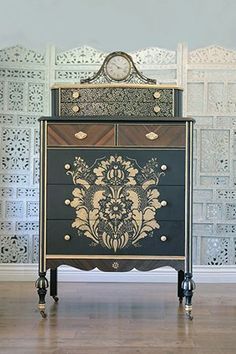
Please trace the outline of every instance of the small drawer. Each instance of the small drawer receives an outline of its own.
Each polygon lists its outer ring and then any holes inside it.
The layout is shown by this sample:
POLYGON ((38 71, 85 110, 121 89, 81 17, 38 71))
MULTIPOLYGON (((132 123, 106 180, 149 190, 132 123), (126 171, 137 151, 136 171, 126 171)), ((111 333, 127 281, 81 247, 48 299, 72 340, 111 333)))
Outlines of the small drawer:
POLYGON ((186 140, 185 131, 185 125, 163 124, 159 125, 139 124, 119 124, 118 129, 118 145, 123 146, 139 146, 172 147, 185 147, 185 138, 186 140))
POLYGON ((115 143, 115 133, 114 124, 78 124, 73 123, 67 124, 56 123, 54 124, 48 124, 48 132, 47 136, 48 140, 48 146, 113 146, 115 143))

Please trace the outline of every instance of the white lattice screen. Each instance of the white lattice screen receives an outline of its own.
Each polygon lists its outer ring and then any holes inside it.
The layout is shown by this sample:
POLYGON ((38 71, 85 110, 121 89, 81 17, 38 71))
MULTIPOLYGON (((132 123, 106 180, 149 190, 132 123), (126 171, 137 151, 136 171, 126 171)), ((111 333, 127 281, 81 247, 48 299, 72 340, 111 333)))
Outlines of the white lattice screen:
MULTIPOLYGON (((146 76, 157 79, 158 83, 168 83, 180 85, 184 88, 184 114, 196 117, 194 148, 194 263, 218 265, 225 264, 235 264, 236 254, 236 134, 236 51, 213 46, 189 52, 186 46, 179 44, 176 51, 157 48, 151 48, 130 53, 138 67, 146 76)), ((90 76, 98 70, 107 53, 99 52, 93 48, 85 47, 73 49, 62 53, 51 47, 42 54, 17 46, 0 50, 0 219, 0 262, 5 263, 28 263, 37 261, 38 227, 38 208, 39 146, 38 118, 42 115, 50 115, 50 86, 55 82, 77 82, 82 78, 90 76)))

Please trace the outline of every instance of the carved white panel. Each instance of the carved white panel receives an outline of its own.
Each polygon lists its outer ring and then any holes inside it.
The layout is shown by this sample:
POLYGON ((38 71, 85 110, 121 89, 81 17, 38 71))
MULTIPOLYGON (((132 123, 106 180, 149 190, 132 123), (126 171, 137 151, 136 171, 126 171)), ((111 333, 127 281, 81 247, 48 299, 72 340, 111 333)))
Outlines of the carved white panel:
POLYGON ((3 209, 0 221, 0 241, 1 249, 0 258, 1 262, 33 262, 32 241, 32 235, 38 233, 38 205, 39 191, 38 187, 39 159, 39 127, 38 118, 43 115, 49 115, 49 52, 45 55, 19 46, 0 50, 0 193, 3 209))
POLYGON ((14 81, 8 83, 8 96, 7 107, 9 111, 23 111, 24 109, 24 83, 20 82, 16 82, 14 81))
POLYGON ((4 109, 4 105, 3 107, 4 103, 4 82, 2 81, 0 81, 0 110, 3 110, 4 109))
POLYGON ((201 132, 201 165, 200 163, 201 172, 225 172, 229 171, 229 162, 230 140, 230 132, 227 130, 207 130, 203 129, 201 132))
POLYGON ((1 235, 1 248, 0 261, 3 263, 28 263, 29 261, 29 240, 27 236, 26 235, 22 236, 10 235, 1 235))
POLYGON ((56 64, 101 64, 105 58, 107 54, 108 53, 101 52, 96 50, 96 49, 89 47, 85 46, 83 47, 75 48, 71 50, 61 53, 59 53, 56 57, 56 64))
MULTIPOLYGON (((229 113, 236 114, 236 83, 229 83, 227 87, 227 110, 229 113)), ((236 77, 235 80, 236 82, 236 77)))
POLYGON ((209 114, 218 114, 224 112, 224 107, 225 95, 224 84, 222 83, 209 83, 208 86, 208 105, 207 109, 209 114))
POLYGON ((204 48, 197 49, 189 53, 188 62, 192 64, 230 64, 236 64, 236 52, 232 50, 229 50, 219 46, 213 46, 215 45, 204 48))
POLYGON ((29 150, 30 134, 30 129, 16 129, 18 128, 13 129, 9 127, 10 128, 2 128, 2 151, 1 155, 2 169, 11 171, 16 169, 17 171, 21 170, 26 171, 29 167, 29 158, 30 154, 29 150))
POLYGON ((190 115, 190 113, 196 115, 201 114, 203 113, 204 105, 204 85, 201 83, 189 83, 188 86, 187 91, 188 89, 187 102, 187 110, 190 115))
POLYGON ((176 52, 165 49, 153 47, 131 53, 130 54, 136 64, 140 64, 151 65, 156 64, 160 65, 169 64, 175 64, 176 62, 176 52))
POLYGON ((31 112, 36 112, 43 113, 44 111, 44 84, 29 84, 28 87, 28 111, 31 112))
POLYGON ((230 263, 230 242, 229 238, 228 238, 222 237, 224 238, 203 238, 202 243, 202 264, 213 265, 226 265, 230 263))
POLYGON ((11 63, 16 64, 44 64, 45 62, 45 58, 43 55, 32 50, 27 49, 20 46, 16 46, 12 47, 0 50, 0 64, 3 63, 7 63, 7 64, 11 63))

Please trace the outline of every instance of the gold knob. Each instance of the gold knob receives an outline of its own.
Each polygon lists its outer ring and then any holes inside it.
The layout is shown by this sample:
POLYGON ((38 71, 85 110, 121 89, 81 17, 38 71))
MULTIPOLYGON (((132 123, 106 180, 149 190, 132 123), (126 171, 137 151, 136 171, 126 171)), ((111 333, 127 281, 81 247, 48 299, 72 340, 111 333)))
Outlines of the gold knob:
POLYGON ((70 205, 71 201, 68 199, 67 199, 64 201, 65 205, 68 205, 66 206, 70 205))
POLYGON ((69 236, 68 234, 64 236, 64 238, 67 242, 68 241, 71 239, 70 234, 69 236))
POLYGON ((65 164, 64 167, 67 171, 68 170, 71 168, 70 164, 65 164))
POLYGON ((79 132, 75 134, 75 137, 80 140, 82 140, 86 138, 87 137, 87 133, 83 132, 84 131, 79 131, 79 132))
POLYGON ((161 200, 161 206, 163 207, 167 206, 167 201, 163 200, 162 202, 161 200))
POLYGON ((153 98, 157 98, 155 99, 160 98, 161 94, 159 91, 155 91, 157 92, 154 92, 153 96, 155 97, 153 98))
POLYGON ((147 139, 151 140, 152 141, 158 139, 159 136, 157 136, 159 135, 154 132, 149 132, 151 133, 148 133, 145 135, 147 139))
POLYGON ((77 113, 80 109, 79 106, 76 105, 72 107, 73 112, 77 113))
POLYGON ((161 165, 161 169, 162 171, 166 171, 167 170, 167 166, 165 165, 161 165))
POLYGON ((157 104, 154 108, 154 112, 156 113, 160 112, 161 109, 157 104))
POLYGON ((161 239, 162 242, 165 242, 167 239, 167 237, 163 235, 162 235, 160 239, 161 239))
POLYGON ((76 99, 76 97, 77 99, 80 95, 79 91, 73 91, 72 97, 76 99))

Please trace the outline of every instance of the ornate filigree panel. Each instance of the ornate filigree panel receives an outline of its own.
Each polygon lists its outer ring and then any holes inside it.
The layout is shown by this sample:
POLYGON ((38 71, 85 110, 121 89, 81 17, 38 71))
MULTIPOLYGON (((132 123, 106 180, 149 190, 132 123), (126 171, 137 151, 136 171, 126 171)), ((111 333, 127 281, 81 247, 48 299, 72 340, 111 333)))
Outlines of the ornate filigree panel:
POLYGON ((1 250, 0 259, 2 263, 28 263, 29 261, 29 239, 27 235, 15 236, 17 235, 7 235, 3 234, 2 236, 1 234, 1 250))
POLYGON ((195 143, 196 163, 196 176, 194 187, 194 193, 195 211, 201 210, 201 214, 195 213, 193 232, 198 238, 198 245, 199 249, 196 262, 202 264, 218 265, 235 263, 234 240, 236 230, 235 217, 235 178, 236 160, 235 156, 236 148, 235 130, 236 126, 236 52, 216 46, 212 46, 196 50, 189 53, 188 58, 187 79, 185 85, 187 89, 187 97, 185 101, 185 113, 197 116, 195 127, 197 135, 197 139, 195 143))
POLYGON ((2 144, 1 161, 3 170, 17 170, 17 171, 21 170, 25 171, 29 169, 29 163, 30 153, 29 149, 30 137, 30 129, 19 129, 15 128, 14 130, 10 128, 2 128, 2 144))
POLYGON ((230 130, 211 130, 201 129, 201 154, 200 159, 201 157, 200 172, 212 172, 216 173, 223 172, 229 172, 229 163, 230 141, 230 130))
POLYGON ((0 51, 0 64, 3 64, 3 68, 4 67, 4 63, 10 64, 44 64, 45 62, 45 56, 32 50, 27 49, 21 46, 16 46, 8 48, 1 50, 0 51))
POLYGON ((8 90, 7 94, 8 98, 7 105, 7 109, 10 111, 24 111, 24 101, 25 97, 24 88, 24 83, 20 82, 19 82, 12 81, 8 82, 8 90))
POLYGON ((0 192, 2 207, 2 213, 0 219, 0 243, 1 247, 0 262, 29 262, 36 261, 32 251, 33 237, 38 234, 38 200, 39 194, 38 183, 39 129, 38 117, 49 114, 49 98, 48 79, 49 75, 48 58, 44 55, 28 49, 17 46, 0 50, 0 192))
POLYGON ((213 46, 215 45, 195 50, 189 53, 188 61, 192 64, 236 64, 236 52, 232 50, 229 50, 219 46, 213 46))
POLYGON ((4 82, 2 81, 0 81, 0 110, 3 110, 4 98, 4 82))
POLYGON ((230 246, 230 242, 229 238, 222 237, 224 238, 203 238, 202 243, 202 245, 206 251, 202 256, 202 261, 204 264, 211 265, 226 265, 230 263, 230 252, 229 248, 230 246))

